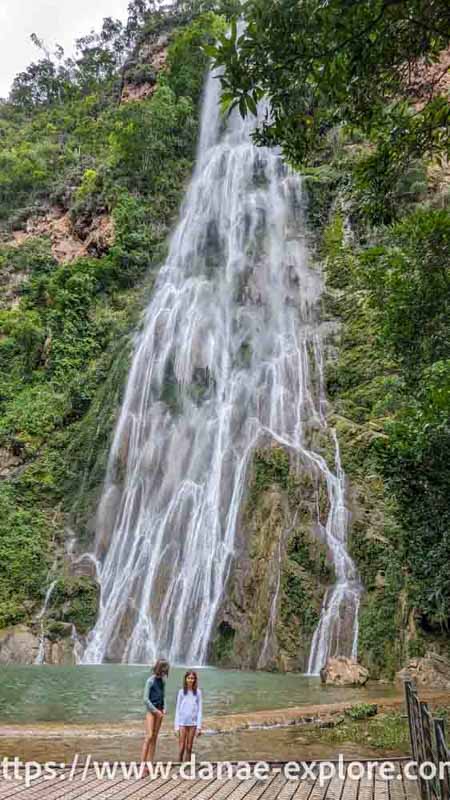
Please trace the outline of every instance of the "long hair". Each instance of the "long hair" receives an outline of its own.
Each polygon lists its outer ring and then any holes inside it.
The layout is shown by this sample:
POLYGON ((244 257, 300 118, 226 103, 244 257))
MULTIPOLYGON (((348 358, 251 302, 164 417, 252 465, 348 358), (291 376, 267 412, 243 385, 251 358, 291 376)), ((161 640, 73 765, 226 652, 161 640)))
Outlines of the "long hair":
POLYGON ((188 670, 185 674, 183 684, 183 690, 184 694, 187 694, 188 690, 188 686, 187 681, 188 676, 193 675, 194 677, 194 682, 192 688, 193 694, 196 695, 197 693, 198 678, 197 673, 193 670, 188 670))
POLYGON ((168 676, 169 672, 169 668, 170 666, 168 661, 164 659, 158 659, 155 664, 153 668, 153 672, 156 677, 161 678, 164 674, 168 676))

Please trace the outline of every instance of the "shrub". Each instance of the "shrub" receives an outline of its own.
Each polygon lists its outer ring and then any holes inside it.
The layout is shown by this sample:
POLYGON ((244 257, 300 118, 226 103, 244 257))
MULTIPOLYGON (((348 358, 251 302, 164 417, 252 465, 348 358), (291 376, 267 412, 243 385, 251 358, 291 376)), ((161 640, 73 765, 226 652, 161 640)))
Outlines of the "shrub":
POLYGON ((345 710, 345 714, 350 717, 354 721, 367 719, 376 715, 378 710, 377 705, 375 704, 359 703, 361 704, 356 704, 345 710))

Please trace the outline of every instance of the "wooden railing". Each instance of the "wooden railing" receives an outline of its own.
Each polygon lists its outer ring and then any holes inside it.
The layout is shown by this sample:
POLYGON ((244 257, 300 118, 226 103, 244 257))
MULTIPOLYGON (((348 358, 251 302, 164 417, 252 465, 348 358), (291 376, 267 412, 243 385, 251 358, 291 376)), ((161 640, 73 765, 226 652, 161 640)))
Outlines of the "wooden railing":
POLYGON ((412 755, 417 764, 418 774, 418 784, 422 800, 450 800, 450 751, 446 741, 444 720, 433 717, 426 702, 420 701, 416 690, 411 681, 407 680, 405 684, 406 707, 407 711, 411 743, 412 755), (419 769, 425 763, 434 765, 435 775, 429 779, 424 778, 434 772, 433 767, 424 767, 424 775, 421 776, 419 769))

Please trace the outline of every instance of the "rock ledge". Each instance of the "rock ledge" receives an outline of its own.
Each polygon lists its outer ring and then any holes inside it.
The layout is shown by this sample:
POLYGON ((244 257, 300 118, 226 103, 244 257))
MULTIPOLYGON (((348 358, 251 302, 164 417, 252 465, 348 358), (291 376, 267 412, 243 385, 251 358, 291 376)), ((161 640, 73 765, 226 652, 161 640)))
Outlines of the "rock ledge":
POLYGON ((450 662, 442 656, 433 652, 429 652, 423 657, 411 659, 405 667, 396 674, 396 681, 401 682, 408 679, 413 681, 418 688, 425 687, 435 689, 450 689, 450 662))

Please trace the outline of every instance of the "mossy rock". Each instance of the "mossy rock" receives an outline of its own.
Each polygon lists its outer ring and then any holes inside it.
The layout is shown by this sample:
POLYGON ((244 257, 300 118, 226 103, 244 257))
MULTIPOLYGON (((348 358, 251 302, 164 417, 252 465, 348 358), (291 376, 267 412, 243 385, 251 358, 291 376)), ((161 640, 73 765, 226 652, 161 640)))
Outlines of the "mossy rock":
POLYGON ((93 578, 85 576, 59 578, 52 593, 48 612, 54 623, 71 623, 75 625, 78 633, 83 634, 87 633, 94 625, 97 617, 99 600, 99 585, 93 578))
POLYGON ((45 634, 48 639, 53 642, 66 638, 70 637, 72 633, 72 627, 71 623, 58 621, 52 619, 48 619, 45 626, 45 634))
POLYGON ((218 627, 216 635, 211 643, 208 661, 225 667, 234 665, 234 643, 236 632, 226 621, 222 621, 218 627))

